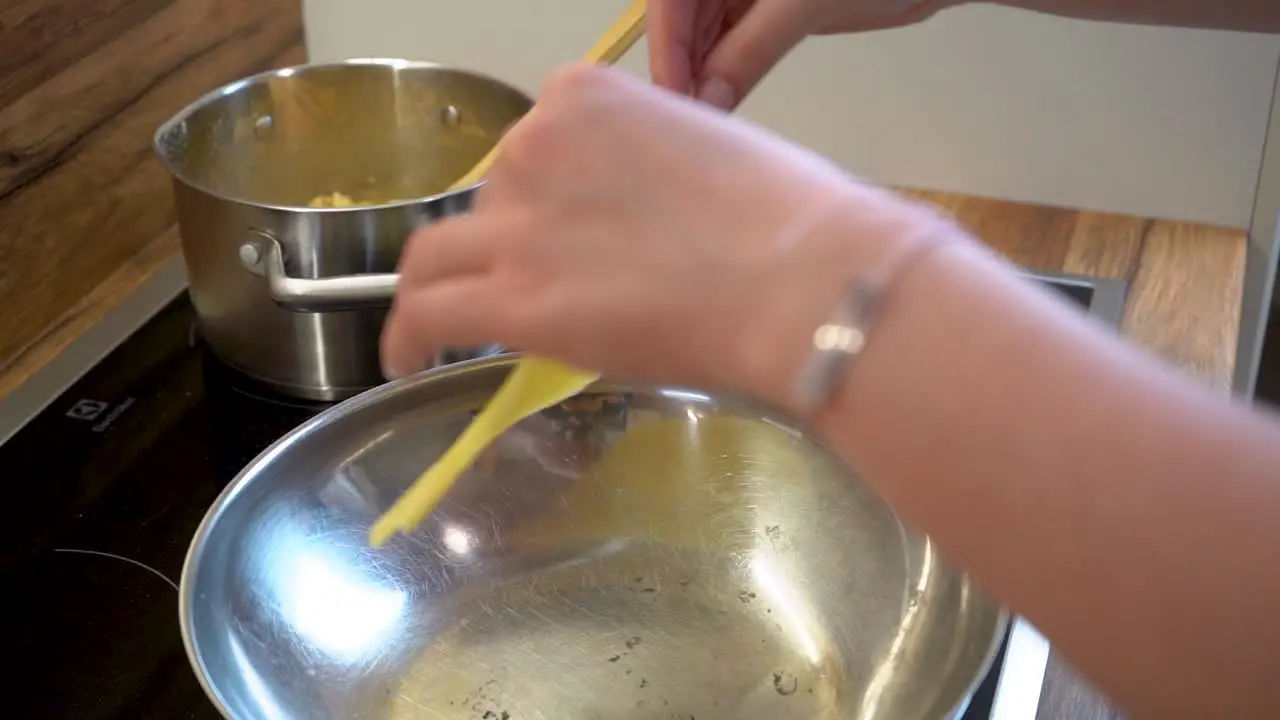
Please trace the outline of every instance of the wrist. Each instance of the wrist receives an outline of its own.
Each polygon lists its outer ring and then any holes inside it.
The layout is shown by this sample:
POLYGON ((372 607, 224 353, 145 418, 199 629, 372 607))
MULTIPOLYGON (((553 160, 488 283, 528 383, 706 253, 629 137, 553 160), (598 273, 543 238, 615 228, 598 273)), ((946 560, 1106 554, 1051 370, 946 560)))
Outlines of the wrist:
MULTIPOLYGON (((951 223, 929 208, 883 190, 860 187, 825 206, 809 217, 796 220, 803 226, 780 259, 767 287, 754 297, 752 316, 743 324, 735 357, 742 390, 802 420, 812 411, 795 392, 796 384, 814 350, 814 334, 849 297, 850 285, 861 279, 877 283, 885 293, 939 241, 957 234, 951 223)), ((866 338, 868 345, 874 344, 873 331, 866 338)))

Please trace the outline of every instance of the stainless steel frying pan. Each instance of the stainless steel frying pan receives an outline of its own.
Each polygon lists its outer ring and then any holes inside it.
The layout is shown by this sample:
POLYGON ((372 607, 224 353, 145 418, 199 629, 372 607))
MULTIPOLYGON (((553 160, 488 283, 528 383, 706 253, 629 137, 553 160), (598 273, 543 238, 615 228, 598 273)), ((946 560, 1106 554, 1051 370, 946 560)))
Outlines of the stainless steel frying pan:
POLYGON ((508 372, 512 357, 468 362, 372 390, 326 412, 275 444, 247 467, 212 507, 193 541, 181 581, 181 619, 191 663, 217 707, 232 720, 360 718, 725 718, 937 719, 958 717, 990 661, 1007 621, 1001 609, 942 559, 928 539, 908 531, 881 500, 803 431, 750 403, 678 389, 601 384, 587 394, 526 421, 505 436, 459 483, 419 532, 375 551, 364 544, 369 524, 453 439, 508 372))

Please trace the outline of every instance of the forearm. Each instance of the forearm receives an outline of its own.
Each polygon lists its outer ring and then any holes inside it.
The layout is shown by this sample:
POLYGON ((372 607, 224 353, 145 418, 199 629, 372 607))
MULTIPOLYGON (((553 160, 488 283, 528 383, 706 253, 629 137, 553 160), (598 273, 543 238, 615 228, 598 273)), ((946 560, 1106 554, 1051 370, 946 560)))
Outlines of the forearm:
POLYGON ((1221 29, 1268 33, 1280 32, 1280 3, 1263 0, 988 0, 991 3, 1073 18, 1128 23, 1221 29))
POLYGON ((922 260, 895 284, 883 319, 829 409, 816 422, 817 428, 910 523, 930 534, 946 554, 1043 631, 1136 717, 1255 717, 1280 715, 1280 684, 1274 679, 1274 648, 1280 645, 1280 623, 1271 619, 1280 599, 1275 563, 1280 554, 1280 532, 1274 523, 1280 507, 1280 436, 1268 423, 1197 388, 1085 323, 1079 313, 1034 289, 980 251, 958 244, 922 260))

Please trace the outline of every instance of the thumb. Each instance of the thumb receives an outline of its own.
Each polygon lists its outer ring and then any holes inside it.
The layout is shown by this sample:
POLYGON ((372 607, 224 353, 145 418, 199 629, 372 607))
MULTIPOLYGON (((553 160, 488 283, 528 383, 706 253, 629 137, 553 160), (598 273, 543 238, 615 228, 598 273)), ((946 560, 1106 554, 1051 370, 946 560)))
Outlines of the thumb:
POLYGON ((760 80, 809 34, 814 23, 810 15, 797 7, 797 3, 774 0, 758 0, 743 16, 717 43, 703 64, 698 93, 698 99, 726 110, 733 108, 758 84, 760 80))

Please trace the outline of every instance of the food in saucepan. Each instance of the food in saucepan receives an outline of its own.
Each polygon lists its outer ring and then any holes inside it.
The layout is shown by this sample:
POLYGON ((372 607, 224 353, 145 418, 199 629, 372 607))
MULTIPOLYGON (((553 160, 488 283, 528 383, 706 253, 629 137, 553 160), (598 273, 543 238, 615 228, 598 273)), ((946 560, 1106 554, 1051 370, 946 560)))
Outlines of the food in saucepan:
POLYGON ((357 201, 347 194, 339 192, 332 193, 313 197, 308 203, 308 207, 317 208, 340 208, 374 206, 388 204, 397 200, 380 198, 371 200, 357 201))

